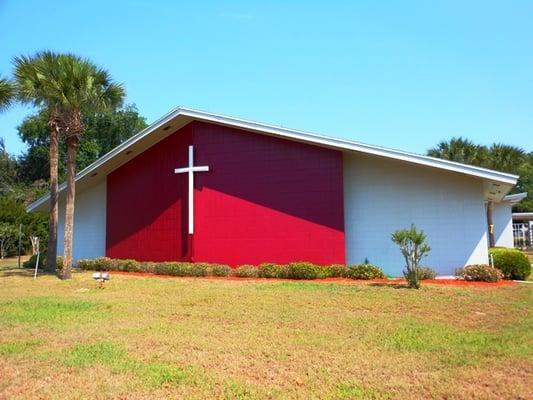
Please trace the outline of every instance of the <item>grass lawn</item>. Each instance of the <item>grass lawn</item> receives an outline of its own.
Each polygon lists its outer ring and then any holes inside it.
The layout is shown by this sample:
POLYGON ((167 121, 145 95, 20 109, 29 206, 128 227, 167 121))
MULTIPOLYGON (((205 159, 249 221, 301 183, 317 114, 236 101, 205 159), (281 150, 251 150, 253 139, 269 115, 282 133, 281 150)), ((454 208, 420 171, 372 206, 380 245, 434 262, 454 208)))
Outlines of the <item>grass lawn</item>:
POLYGON ((0 271, 0 398, 12 399, 45 398, 68 399, 93 398, 127 398, 138 399, 195 398, 410 399, 415 398, 524 399, 533 397, 533 285, 525 284, 494 288, 471 288, 426 285, 418 291, 377 284, 337 284, 144 278, 115 275, 105 289, 98 289, 88 273, 75 273, 73 280, 63 282, 52 276, 42 276, 33 282, 30 271, 0 271))

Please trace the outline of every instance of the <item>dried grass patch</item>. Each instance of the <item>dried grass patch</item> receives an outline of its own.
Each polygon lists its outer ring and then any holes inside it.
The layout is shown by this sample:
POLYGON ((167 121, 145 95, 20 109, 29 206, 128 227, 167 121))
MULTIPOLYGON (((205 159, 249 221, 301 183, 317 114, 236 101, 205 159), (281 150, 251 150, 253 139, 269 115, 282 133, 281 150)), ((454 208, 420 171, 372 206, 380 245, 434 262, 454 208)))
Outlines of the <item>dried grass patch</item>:
POLYGON ((471 398, 478 385, 485 398, 508 398, 523 394, 531 380, 533 288, 523 285, 494 288, 462 288, 427 285, 418 291, 368 285, 320 284, 316 283, 165 279, 114 276, 104 290, 97 289, 89 273, 75 274, 73 281, 63 282, 51 276, 44 276, 35 281, 25 275, 2 275, 3 289, 0 293, 0 309, 7 318, 0 321, 0 377, 0 398, 319 398, 374 398, 378 399, 443 398, 471 398), (491 377, 492 370, 498 371, 496 380, 491 377))

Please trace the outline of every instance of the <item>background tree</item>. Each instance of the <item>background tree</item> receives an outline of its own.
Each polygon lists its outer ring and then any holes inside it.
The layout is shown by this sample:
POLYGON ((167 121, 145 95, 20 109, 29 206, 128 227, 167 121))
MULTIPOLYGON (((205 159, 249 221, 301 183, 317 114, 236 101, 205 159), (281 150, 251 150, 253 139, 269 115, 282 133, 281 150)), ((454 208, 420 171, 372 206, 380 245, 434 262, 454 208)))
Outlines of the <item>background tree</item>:
POLYGON ((26 204, 23 200, 12 197, 5 196, 0 198, 0 223, 8 224, 16 227, 18 233, 18 227, 22 225, 23 240, 22 242, 24 253, 26 253, 32 249, 30 238, 32 236, 39 236, 42 245, 41 248, 46 250, 47 242, 48 220, 46 213, 28 213, 26 210, 26 204))
POLYGON ((18 236, 18 231, 17 226, 3 222, 0 225, 0 259, 4 259, 8 254, 8 252, 15 242, 18 236))
POLYGON ((65 100, 65 94, 62 82, 62 67, 59 54, 48 51, 38 53, 32 57, 21 56, 14 59, 14 73, 17 96, 20 101, 37 106, 46 116, 49 129, 49 159, 50 209, 49 213, 48 258, 45 268, 47 272, 55 272, 56 267, 57 245, 58 201, 58 170, 59 121, 59 115, 61 111, 61 107, 65 100))
MULTIPOLYGON (((85 132, 80 138, 76 167, 78 172, 147 126, 145 119, 141 117, 133 104, 115 111, 109 111, 90 114, 84 117, 85 132)), ((27 150, 18 158, 18 177, 26 184, 31 184, 37 181, 49 181, 49 156, 48 152, 49 140, 49 129, 47 123, 46 115, 39 113, 28 117, 17 127, 19 137, 26 144, 27 150)), ((64 181, 66 176, 66 145, 63 137, 59 144, 59 157, 58 174, 59 182, 64 181)))
POLYGON ((486 159, 488 154, 488 150, 485 146, 477 145, 467 139, 461 137, 457 138, 453 138, 448 141, 442 141, 434 148, 428 150, 427 154, 430 156, 477 166, 482 166, 486 159))
POLYGON ((427 154, 430 156, 500 171, 519 175, 519 179, 515 187, 511 193, 527 192, 529 197, 513 207, 514 211, 530 212, 533 211, 533 152, 528 154, 521 148, 498 143, 493 144, 489 147, 477 145, 463 138, 453 138, 448 141, 441 142, 435 147, 428 150, 427 154))
POLYGON ((81 136, 85 130, 84 121, 84 116, 95 111, 114 109, 122 104, 124 93, 122 85, 113 82, 107 71, 97 67, 90 60, 71 54, 57 54, 58 75, 54 77, 54 84, 61 95, 58 107, 58 112, 61 129, 64 134, 67 147, 66 196, 65 206, 64 247, 62 278, 67 279, 71 278, 72 255, 73 223, 75 200, 75 190, 76 158, 81 136))
POLYGON ((15 97, 15 89, 13 83, 6 79, 0 77, 0 111, 2 111, 9 107, 13 101, 15 97))
POLYGON ((17 181, 17 160, 8 153, 5 147, 5 143, 3 138, 0 138, 0 196, 5 196, 9 195, 17 181))

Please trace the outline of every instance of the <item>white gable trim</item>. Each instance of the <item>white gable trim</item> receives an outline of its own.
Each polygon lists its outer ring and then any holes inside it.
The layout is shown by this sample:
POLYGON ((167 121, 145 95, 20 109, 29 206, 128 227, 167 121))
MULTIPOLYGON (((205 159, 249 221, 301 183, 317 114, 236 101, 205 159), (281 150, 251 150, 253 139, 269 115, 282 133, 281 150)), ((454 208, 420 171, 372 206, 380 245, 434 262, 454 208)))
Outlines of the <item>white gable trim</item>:
MULTIPOLYGON (((76 177, 77 182, 93 174, 101 167, 139 141, 175 120, 181 119, 204 121, 260 133, 332 148, 345 151, 353 151, 396 160, 463 174, 484 179, 493 182, 514 186, 519 176, 473 166, 412 153, 325 136, 256 122, 182 107, 178 107, 160 118, 149 126, 115 148, 78 173, 76 177)), ((28 211, 34 211, 49 200, 49 195, 45 195, 28 206, 28 211)), ((66 183, 59 186, 60 193, 66 189, 66 183)))
POLYGON ((523 193, 514 194, 505 196, 502 201, 506 201, 511 203, 509 204, 516 204, 527 197, 528 193, 527 192, 523 192, 523 193))

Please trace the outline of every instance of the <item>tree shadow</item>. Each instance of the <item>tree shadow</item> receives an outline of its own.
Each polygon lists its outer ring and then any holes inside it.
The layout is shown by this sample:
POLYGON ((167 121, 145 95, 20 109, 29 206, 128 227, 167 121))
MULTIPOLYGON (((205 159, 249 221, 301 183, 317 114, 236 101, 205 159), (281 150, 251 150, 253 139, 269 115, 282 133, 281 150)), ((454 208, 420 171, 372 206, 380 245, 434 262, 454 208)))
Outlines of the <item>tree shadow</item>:
MULTIPOLYGON (((34 269, 20 269, 16 268, 18 269, 13 269, 0 271, 0 278, 9 277, 24 277, 33 278, 34 274, 34 269)), ((58 274, 45 272, 44 270, 38 270, 38 274, 37 275, 38 277, 47 276, 52 276, 57 277, 57 275, 58 274)))
POLYGON ((378 287, 384 287, 396 289, 410 289, 408 285, 407 284, 395 283, 385 283, 375 282, 373 283, 369 283, 369 286, 378 287))

